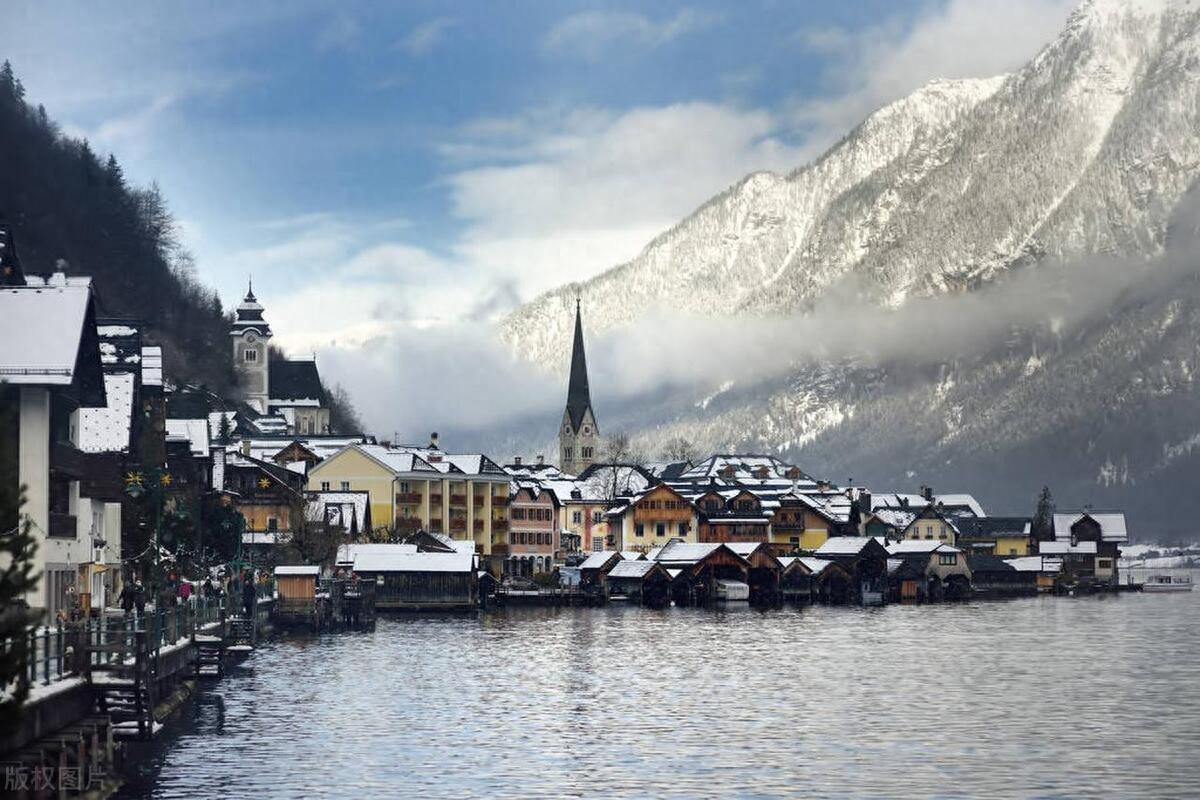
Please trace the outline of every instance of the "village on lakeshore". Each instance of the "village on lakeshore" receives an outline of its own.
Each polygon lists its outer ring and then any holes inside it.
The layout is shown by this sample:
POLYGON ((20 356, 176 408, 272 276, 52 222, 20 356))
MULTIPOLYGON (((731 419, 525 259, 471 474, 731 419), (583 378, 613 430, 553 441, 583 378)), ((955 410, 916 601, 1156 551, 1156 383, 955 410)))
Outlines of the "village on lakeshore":
POLYGON ((25 274, 9 227, 1 230, 0 334, 26 344, 0 354, 6 409, 19 420, 3 433, 15 439, 16 464, 5 465, 25 488, 24 515, 36 540, 41 586, 25 599, 44 622, 94 616, 117 604, 134 582, 154 602, 169 602, 214 580, 249 581, 270 592, 279 574, 309 608, 318 605, 319 581, 342 580, 370 586, 378 609, 454 609, 515 602, 596 603, 620 600, 656 606, 741 601, 767 606, 796 601, 867 605, 1132 588, 1119 573, 1120 548, 1129 541, 1122 512, 1053 508, 1048 492, 1030 513, 993 516, 969 493, 895 487, 839 486, 770 454, 724 453, 633 464, 623 437, 605 437, 590 396, 582 311, 577 301, 566 405, 558 425, 558 461, 460 452, 433 433, 419 445, 385 441, 361 432, 334 431, 316 360, 287 360, 274 350, 264 306, 249 287, 229 330, 229 351, 241 376, 241 397, 221 397, 200 386, 174 384, 166 354, 137 319, 97 319, 89 278, 25 274))

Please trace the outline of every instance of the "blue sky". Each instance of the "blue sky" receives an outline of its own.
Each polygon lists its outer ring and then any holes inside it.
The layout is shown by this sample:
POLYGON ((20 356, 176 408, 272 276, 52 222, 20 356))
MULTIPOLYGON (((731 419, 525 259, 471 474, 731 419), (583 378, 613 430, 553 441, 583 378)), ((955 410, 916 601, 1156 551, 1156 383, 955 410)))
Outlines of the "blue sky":
MULTIPOLYGON (((873 110, 934 78, 988 76, 1019 65, 1055 34, 1072 6, 1067 0, 1013 0, 1003 6, 981 0, 863 0, 851 3, 752 1, 735 3, 410 2, 406 3, 6 3, 0 55, 12 61, 29 94, 72 134, 87 137, 99 152, 114 152, 134 182, 158 181, 180 221, 184 240, 197 257, 198 277, 235 303, 250 272, 281 344, 295 352, 318 351, 334 377, 362 396, 370 387, 361 373, 387 365, 399 386, 438 363, 436 350, 400 357, 435 340, 461 346, 490 336, 487 321, 519 301, 569 280, 584 278, 634 255, 647 240, 750 170, 790 170, 812 158, 873 110)), ((360 400, 376 428, 425 427, 445 407, 397 407, 360 400)))

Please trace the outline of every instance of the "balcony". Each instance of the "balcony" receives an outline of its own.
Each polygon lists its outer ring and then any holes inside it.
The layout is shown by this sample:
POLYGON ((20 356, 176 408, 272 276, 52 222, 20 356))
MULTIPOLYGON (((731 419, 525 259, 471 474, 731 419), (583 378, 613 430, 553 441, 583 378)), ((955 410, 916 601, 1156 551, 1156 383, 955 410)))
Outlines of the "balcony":
POLYGON ((492 545, 491 551, 492 555, 503 556, 509 555, 510 551, 510 545, 506 543, 498 543, 492 545))
POLYGON ((492 500, 494 506, 507 506, 509 502, 509 499, 507 495, 503 496, 493 496, 492 500))
POLYGON ((493 532, 502 532, 508 530, 508 522, 505 520, 493 520, 492 526, 493 532))
POLYGON ((441 493, 431 493, 429 496, 430 502, 432 505, 436 505, 440 506, 442 504, 443 496, 441 493))
POLYGON ((411 493, 397 493, 395 497, 397 505, 418 505, 421 503, 422 497, 420 493, 409 492, 411 493))
POLYGON ((475 508, 482 508, 485 504, 486 500, 486 496, 482 495, 475 495, 473 498, 473 504, 475 508))
POLYGON ((465 533, 466 529, 466 520, 457 520, 451 519, 449 525, 449 529, 451 533, 465 533))
POLYGON ((467 503, 467 496, 464 494, 450 494, 450 506, 460 506, 465 507, 467 503))
POLYGON ((398 531, 409 532, 414 532, 420 529, 420 522, 419 518, 405 517, 396 519, 395 523, 395 527, 398 531))
POLYGON ((49 526, 48 535, 54 538, 75 539, 77 532, 77 521, 75 516, 70 514, 51 511, 49 514, 49 526))
POLYGON ((483 532, 484 528, 484 520, 480 519, 476 519, 473 523, 473 528, 474 532, 479 533, 483 532))

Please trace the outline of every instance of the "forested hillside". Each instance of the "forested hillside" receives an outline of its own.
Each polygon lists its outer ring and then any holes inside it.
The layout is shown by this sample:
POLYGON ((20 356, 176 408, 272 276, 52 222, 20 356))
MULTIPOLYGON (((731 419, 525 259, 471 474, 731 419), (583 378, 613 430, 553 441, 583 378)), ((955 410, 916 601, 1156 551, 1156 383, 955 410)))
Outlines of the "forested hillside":
MULTIPOLYGON (((219 394, 236 397, 239 389, 229 350, 229 320, 215 291, 195 280, 192 257, 178 239, 176 223, 158 186, 139 187, 128 184, 115 155, 95 153, 88 143, 63 135, 42 106, 27 103, 20 81, 7 61, 0 68, 0 217, 13 226, 21 261, 27 274, 49 274, 61 260, 68 274, 92 276, 99 316, 141 319, 147 341, 163 345, 165 370, 174 382, 200 384, 219 394)), ((342 387, 326 388, 336 430, 361 430, 362 425, 342 387)))

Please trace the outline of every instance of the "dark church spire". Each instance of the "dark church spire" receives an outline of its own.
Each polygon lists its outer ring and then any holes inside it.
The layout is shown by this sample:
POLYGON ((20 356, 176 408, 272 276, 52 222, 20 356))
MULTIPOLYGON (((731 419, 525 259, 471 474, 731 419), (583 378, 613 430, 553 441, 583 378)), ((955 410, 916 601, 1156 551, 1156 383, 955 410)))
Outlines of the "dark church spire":
POLYGON ((567 401, 567 411, 574 431, 578 432, 583 421, 585 414, 591 407, 588 377, 581 318, 580 299, 577 297, 574 337, 567 401))

